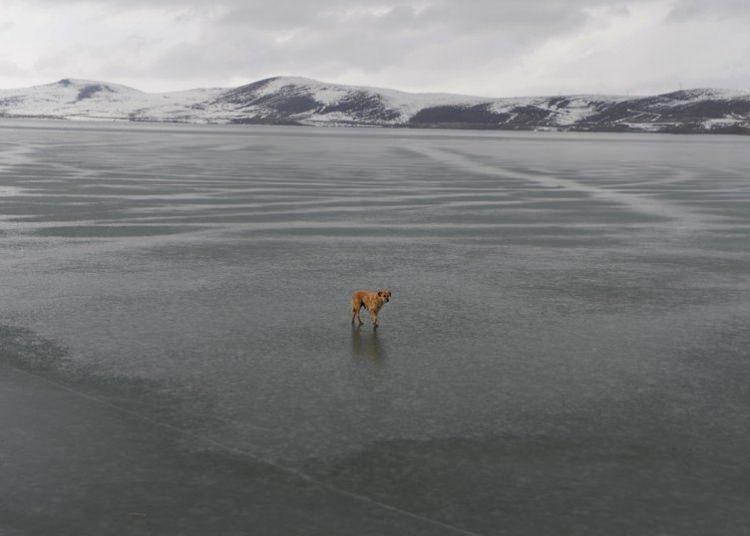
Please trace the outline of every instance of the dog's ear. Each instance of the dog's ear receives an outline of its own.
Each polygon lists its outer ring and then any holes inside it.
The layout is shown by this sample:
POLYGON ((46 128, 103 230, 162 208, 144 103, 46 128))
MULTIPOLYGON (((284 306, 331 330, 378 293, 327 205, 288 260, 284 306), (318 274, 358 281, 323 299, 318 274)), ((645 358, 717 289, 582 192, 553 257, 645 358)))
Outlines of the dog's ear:
POLYGON ((384 293, 382 289, 377 289, 377 295, 380 297, 382 297, 384 293))

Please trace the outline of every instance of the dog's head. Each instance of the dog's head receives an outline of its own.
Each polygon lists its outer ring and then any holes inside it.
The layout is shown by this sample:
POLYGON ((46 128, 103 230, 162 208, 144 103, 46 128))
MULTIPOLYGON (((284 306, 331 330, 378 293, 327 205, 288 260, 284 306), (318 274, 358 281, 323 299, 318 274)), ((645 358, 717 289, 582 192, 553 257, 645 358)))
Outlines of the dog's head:
POLYGON ((377 293, 379 297, 383 299, 386 303, 389 302, 391 295, 391 291, 388 289, 378 289, 377 293))

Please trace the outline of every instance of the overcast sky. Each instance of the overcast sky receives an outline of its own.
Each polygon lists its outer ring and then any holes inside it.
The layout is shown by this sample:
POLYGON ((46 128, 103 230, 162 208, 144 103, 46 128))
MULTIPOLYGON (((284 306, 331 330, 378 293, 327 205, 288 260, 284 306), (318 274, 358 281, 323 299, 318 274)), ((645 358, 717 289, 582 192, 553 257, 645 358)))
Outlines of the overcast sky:
POLYGON ((96 79, 122 83, 152 92, 212 86, 235 86, 272 75, 293 74, 333 82, 389 87, 411 91, 439 91, 492 96, 512 96, 569 93, 647 94, 689 87, 750 88, 750 0, 657 0, 635 1, 599 0, 212 0, 0 0, 0 87, 17 87, 51 82, 64 77, 96 79))

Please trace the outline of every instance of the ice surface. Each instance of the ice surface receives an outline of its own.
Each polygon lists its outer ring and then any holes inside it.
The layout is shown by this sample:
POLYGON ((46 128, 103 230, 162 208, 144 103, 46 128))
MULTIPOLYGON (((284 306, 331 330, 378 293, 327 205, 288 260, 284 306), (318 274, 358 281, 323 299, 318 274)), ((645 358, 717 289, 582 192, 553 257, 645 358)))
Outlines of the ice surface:
POLYGON ((424 535, 663 534, 736 536, 750 524, 745 476, 750 471, 747 392, 750 300, 750 188, 746 137, 422 131, 412 130, 80 123, 0 120, 0 189, 0 233, 0 533, 32 535, 65 534, 185 535, 228 534, 424 535), (394 297, 380 315, 381 329, 351 330, 347 300, 352 289, 390 286, 394 297))

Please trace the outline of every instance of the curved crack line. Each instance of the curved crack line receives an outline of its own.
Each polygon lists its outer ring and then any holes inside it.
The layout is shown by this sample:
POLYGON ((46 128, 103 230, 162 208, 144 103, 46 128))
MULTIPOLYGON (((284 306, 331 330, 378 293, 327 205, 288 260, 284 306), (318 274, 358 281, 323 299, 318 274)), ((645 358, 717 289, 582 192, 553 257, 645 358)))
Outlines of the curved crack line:
POLYGON ((682 207, 653 198, 592 185, 546 173, 536 173, 499 167, 476 160, 470 155, 452 150, 421 146, 409 148, 412 152, 422 155, 442 164, 479 174, 526 181, 538 184, 544 187, 588 194, 591 198, 616 203, 643 214, 669 219, 679 231, 691 231, 701 227, 704 218, 682 207))
POLYGON ((275 469, 280 472, 296 477, 321 489, 327 490, 339 495, 361 503, 372 505, 391 512, 465 536, 484 536, 481 534, 465 529, 385 503, 367 496, 352 492, 326 482, 318 480, 302 471, 279 463, 275 461, 244 449, 225 444, 217 440, 188 431, 174 425, 162 422, 137 412, 115 404, 96 396, 84 392, 67 385, 11 365, 6 366, 17 372, 34 378, 90 401, 124 414, 134 417, 151 424, 209 444, 226 452, 246 457, 275 469))

